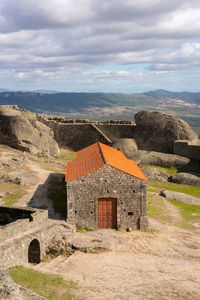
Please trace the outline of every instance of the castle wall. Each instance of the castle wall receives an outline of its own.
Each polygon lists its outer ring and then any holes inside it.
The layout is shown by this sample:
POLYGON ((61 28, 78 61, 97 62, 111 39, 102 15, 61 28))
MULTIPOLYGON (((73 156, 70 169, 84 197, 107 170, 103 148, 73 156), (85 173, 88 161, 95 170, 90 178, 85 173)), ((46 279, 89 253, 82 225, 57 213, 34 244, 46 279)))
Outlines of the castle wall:
MULTIPOLYGON (((124 121, 114 123, 114 121, 110 122, 106 122, 94 122, 95 126, 106 136, 113 142, 121 138, 133 138, 135 139, 139 149, 142 150, 155 151, 167 153, 171 153, 190 158, 200 160, 200 144, 194 145, 187 141, 176 141, 166 142, 166 135, 164 134, 158 137, 155 133, 151 136, 151 139, 149 139, 149 129, 139 128, 139 126, 137 130, 135 123, 128 124, 124 121), (147 130, 147 133, 144 132, 147 130)), ((108 144, 108 140, 96 129, 92 125, 90 121, 86 120, 81 123, 76 123, 75 120, 66 120, 67 121, 75 121, 70 123, 65 123, 65 118, 62 120, 50 120, 42 115, 38 115, 37 117, 39 121, 50 127, 54 133, 54 137, 60 147, 66 148, 68 147, 75 151, 77 151, 94 143, 99 141, 103 143, 108 144)))
POLYGON ((122 138, 134 138, 135 125, 131 124, 97 124, 97 127, 104 133, 114 142, 119 139, 122 138))
MULTIPOLYGON (((54 134, 54 138, 60 147, 63 148, 69 147, 75 151, 77 151, 99 141, 100 142, 107 144, 107 141, 102 134, 91 125, 91 123, 63 123, 57 122, 53 120, 49 120, 41 116, 38 116, 38 120, 48 126, 53 130, 54 134)), ((131 124, 95 124, 107 137, 114 141, 120 138, 133 138, 135 125, 131 124)))
POLYGON ((181 140, 176 140, 173 145, 174 147, 173 152, 178 155, 190 158, 200 160, 200 144, 195 145, 193 144, 189 141, 181 140))

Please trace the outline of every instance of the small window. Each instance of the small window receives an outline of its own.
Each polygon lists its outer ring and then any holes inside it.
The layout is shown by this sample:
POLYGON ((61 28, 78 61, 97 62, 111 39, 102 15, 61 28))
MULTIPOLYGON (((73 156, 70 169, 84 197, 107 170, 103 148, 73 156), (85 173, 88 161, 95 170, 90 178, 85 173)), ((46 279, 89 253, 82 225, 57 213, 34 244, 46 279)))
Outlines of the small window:
POLYGON ((130 216, 133 216, 133 212, 128 212, 129 217, 130 216))
POLYGON ((75 214, 77 214, 77 211, 75 209, 75 214))

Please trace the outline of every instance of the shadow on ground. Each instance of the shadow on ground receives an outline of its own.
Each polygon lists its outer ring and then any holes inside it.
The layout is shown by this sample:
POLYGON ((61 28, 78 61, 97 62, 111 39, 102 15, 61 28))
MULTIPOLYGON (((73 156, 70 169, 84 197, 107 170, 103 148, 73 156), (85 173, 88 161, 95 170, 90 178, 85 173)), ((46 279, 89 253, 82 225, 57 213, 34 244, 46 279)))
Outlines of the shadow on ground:
POLYGON ((44 184, 40 184, 35 192, 33 196, 28 204, 29 207, 43 209, 48 210, 48 217, 52 219, 61 220, 62 220, 66 219, 67 209, 66 187, 64 174, 55 173, 51 173, 48 177, 44 184))

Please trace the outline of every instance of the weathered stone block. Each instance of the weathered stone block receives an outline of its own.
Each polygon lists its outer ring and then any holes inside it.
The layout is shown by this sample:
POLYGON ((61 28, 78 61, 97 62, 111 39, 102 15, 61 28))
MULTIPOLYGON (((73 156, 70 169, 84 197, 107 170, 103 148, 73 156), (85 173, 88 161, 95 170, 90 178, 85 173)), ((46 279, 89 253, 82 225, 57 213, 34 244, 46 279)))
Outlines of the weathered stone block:
POLYGON ((140 216, 140 230, 146 231, 148 228, 148 218, 146 216, 142 216, 141 218, 140 216))

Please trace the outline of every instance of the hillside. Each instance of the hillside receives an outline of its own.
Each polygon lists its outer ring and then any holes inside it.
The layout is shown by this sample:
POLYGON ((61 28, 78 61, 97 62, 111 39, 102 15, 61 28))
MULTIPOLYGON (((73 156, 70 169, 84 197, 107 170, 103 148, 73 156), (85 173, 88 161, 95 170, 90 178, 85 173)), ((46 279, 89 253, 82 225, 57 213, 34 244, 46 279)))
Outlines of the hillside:
POLYGON ((2 92, 0 95, 0 105, 5 104, 9 105, 11 104, 15 104, 19 106, 19 108, 24 108, 36 112, 48 111, 51 112, 77 112, 86 109, 94 107, 105 107, 120 106, 124 105, 129 106, 134 106, 142 103, 152 103, 154 99, 152 96, 141 94, 136 95, 116 94, 108 93, 110 94, 102 93, 60 93, 52 94, 32 92, 2 92))
POLYGON ((191 103, 200 104, 200 94, 199 92, 195 93, 189 92, 173 92, 160 89, 160 90, 149 91, 149 92, 144 93, 145 95, 150 96, 154 98, 160 99, 165 98, 178 99, 176 100, 180 99, 188 103, 191 103))
POLYGON ((33 112, 43 113, 55 115, 56 114, 62 115, 69 118, 85 118, 97 120, 114 119, 133 119, 135 113, 140 110, 156 110, 163 111, 167 113, 173 113, 187 121, 192 126, 194 130, 200 130, 200 122, 199 118, 200 112, 200 93, 180 92, 172 92, 164 90, 158 90, 135 94, 103 93, 46 93, 35 91, 37 92, 15 92, 5 91, 1 92, 2 88, 0 91, 0 105, 18 105, 19 108, 23 109, 27 109, 33 112))

